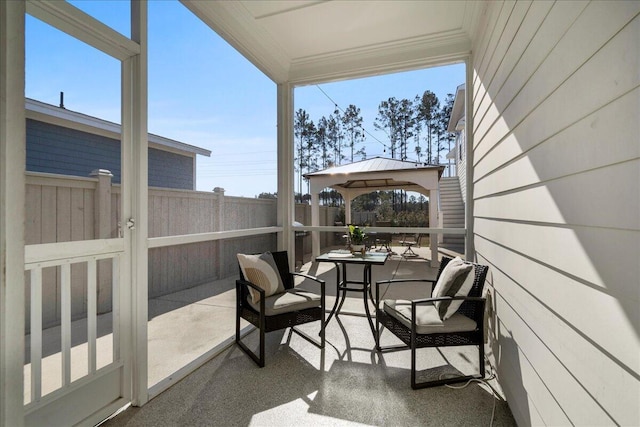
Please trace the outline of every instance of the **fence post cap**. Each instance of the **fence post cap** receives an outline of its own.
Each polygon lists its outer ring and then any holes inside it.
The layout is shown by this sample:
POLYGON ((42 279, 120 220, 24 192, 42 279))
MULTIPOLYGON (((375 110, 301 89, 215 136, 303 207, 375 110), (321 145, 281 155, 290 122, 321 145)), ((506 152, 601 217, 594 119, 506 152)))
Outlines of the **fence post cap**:
POLYGON ((98 176, 106 176, 113 177, 113 175, 109 170, 103 169, 96 169, 92 171, 89 176, 91 177, 98 176))

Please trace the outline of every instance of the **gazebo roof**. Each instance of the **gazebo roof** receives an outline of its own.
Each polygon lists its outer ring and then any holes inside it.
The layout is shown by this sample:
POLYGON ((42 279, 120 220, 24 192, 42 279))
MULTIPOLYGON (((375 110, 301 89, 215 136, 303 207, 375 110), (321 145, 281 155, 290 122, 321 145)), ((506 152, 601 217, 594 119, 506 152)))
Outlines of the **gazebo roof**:
POLYGON ((418 178, 425 175, 437 173, 437 180, 441 177, 445 166, 431 165, 422 163, 378 157, 333 167, 320 171, 304 174, 304 177, 313 181, 320 182, 324 185, 333 187, 337 189, 370 189, 371 191, 383 189, 404 189, 413 190, 422 180, 418 178))

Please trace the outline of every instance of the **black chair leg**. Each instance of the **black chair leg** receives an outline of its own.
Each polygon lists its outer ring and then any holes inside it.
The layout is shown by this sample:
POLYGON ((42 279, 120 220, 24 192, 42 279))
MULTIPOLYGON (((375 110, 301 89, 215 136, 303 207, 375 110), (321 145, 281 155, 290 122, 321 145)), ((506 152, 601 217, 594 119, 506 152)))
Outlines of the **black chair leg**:
POLYGON ((321 298, 321 348, 325 348, 326 327, 326 321, 325 300, 324 293, 321 298))
POLYGON ((380 345, 380 324, 379 320, 377 307, 379 303, 380 302, 376 302, 376 311, 375 315, 376 319, 375 320, 376 324, 375 339, 375 348, 378 352, 379 351, 381 350, 380 345))
POLYGON ((483 378, 485 377, 484 348, 484 338, 481 343, 479 345, 479 367, 480 377, 483 378))
MULTIPOLYGON (((264 327, 259 327, 260 342, 259 349, 259 355, 257 355, 251 350, 248 347, 242 340, 240 332, 240 315, 237 310, 236 319, 236 344, 260 367, 265 367, 265 336, 264 327)), ((264 325, 264 322, 261 323, 264 325)))
POLYGON ((236 342, 239 342, 240 340, 240 322, 241 324, 239 312, 237 308, 236 310, 236 319, 235 338, 236 342))
POLYGON ((420 387, 418 387, 416 376, 417 378, 416 367, 416 348, 412 344, 411 349, 411 385, 412 389, 416 389, 420 387))
POLYGON ((261 368, 265 366, 264 338, 263 332, 260 331, 261 338, 260 347, 260 351, 259 349, 260 355, 257 355, 244 344, 241 339, 237 338, 235 343, 261 368))
POLYGON ((265 364, 265 334, 264 327, 260 327, 260 353, 259 366, 264 368, 265 364))

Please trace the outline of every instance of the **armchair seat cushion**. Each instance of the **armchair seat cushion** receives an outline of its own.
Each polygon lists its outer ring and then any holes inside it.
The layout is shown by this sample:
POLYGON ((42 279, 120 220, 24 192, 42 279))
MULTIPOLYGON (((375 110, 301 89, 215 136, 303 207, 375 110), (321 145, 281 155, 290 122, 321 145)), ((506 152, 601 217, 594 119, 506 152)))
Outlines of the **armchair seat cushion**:
MULTIPOLYGON (((475 321, 457 312, 445 320, 441 320, 438 310, 433 303, 425 303, 417 305, 416 310, 416 333, 421 334, 463 332, 474 331, 477 326, 475 321)), ((383 308, 386 313, 399 321, 408 328, 411 328, 412 319, 411 306, 411 301, 405 300, 383 300, 383 308)))
MULTIPOLYGON (((270 316, 317 307, 320 307, 321 301, 321 296, 312 292, 294 288, 281 293, 275 294, 265 298, 265 315, 270 316)), ((249 300, 249 304, 257 311, 260 311, 260 304, 249 300)))

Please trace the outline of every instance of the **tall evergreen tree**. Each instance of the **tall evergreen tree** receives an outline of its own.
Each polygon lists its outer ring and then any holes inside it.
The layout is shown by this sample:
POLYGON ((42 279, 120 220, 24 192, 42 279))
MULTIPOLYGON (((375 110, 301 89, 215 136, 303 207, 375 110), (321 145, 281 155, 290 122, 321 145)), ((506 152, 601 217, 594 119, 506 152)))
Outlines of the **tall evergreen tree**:
POLYGON ((421 142, 422 122, 420 118, 419 107, 421 98, 419 96, 415 96, 413 104, 414 110, 414 140, 415 144, 414 149, 417 159, 420 164, 421 161, 421 157, 423 153, 421 142))
POLYGON ((342 161, 346 158, 343 151, 344 137, 345 136, 344 131, 342 124, 342 117, 340 111, 337 106, 329 120, 329 125, 331 129, 330 133, 333 138, 334 158, 335 164, 338 165, 342 164, 342 161))
POLYGON ((340 164, 338 157, 338 150, 336 144, 337 140, 338 124, 337 124, 334 116, 331 114, 327 120, 326 136, 327 138, 327 147, 329 151, 328 158, 328 166, 336 165, 340 164))
POLYGON ((301 197, 303 197, 303 176, 304 172, 311 172, 317 168, 317 147, 315 146, 316 130, 315 125, 305 110, 300 109, 295 113, 294 124, 294 137, 296 141, 296 152, 294 168, 298 171, 298 187, 301 197))
POLYGON ((302 176, 305 165, 305 160, 304 151, 310 119, 308 113, 302 109, 298 109, 295 114, 294 123, 294 128, 295 148, 296 152, 294 162, 294 168, 298 173, 298 190, 302 195, 302 176))
MULTIPOLYGON (((316 127, 313 121, 309 121, 305 134, 304 149, 304 153, 305 159, 304 164, 306 168, 306 173, 313 172, 318 170, 318 147, 316 143, 317 131, 316 127)), ((307 186, 307 195, 310 191, 310 183, 308 179, 306 180, 307 186)))
POLYGON ((443 138, 442 145, 444 151, 445 149, 448 153, 452 148, 452 143, 455 142, 455 134, 447 131, 449 120, 451 116, 453 105, 455 98, 453 94, 449 93, 446 97, 442 106, 440 113, 440 127, 442 130, 443 138))
POLYGON ((425 140, 426 142, 426 154, 428 163, 432 163, 434 159, 434 146, 433 148, 434 137, 436 133, 436 117, 439 107, 439 101, 436 95, 427 89, 420 98, 420 102, 417 108, 418 110, 418 117, 424 125, 427 133, 425 140))
MULTIPOLYGON (((391 158, 395 159, 399 157, 402 158, 402 146, 399 146, 401 141, 401 120, 400 118, 401 102, 394 97, 390 97, 387 101, 383 101, 379 104, 378 111, 378 115, 374 121, 374 127, 387 133, 390 143, 391 158)), ((393 207, 396 209, 397 194, 394 190, 392 194, 393 200, 393 207)), ((401 195, 400 202, 402 202, 402 193, 401 195)))
POLYGON ((415 110, 412 101, 405 99, 399 100, 398 109, 398 114, 397 123, 398 141, 400 152, 400 159, 404 161, 408 159, 408 146, 410 138, 414 135, 416 121, 415 118, 415 110))
POLYGON ((398 119, 399 101, 394 97, 390 97, 389 99, 380 103, 378 109, 378 115, 374 121, 374 126, 376 129, 384 131, 389 136, 389 146, 391 153, 391 158, 396 158, 398 146, 398 119))
POLYGON ((318 122, 316 130, 316 144, 317 142, 320 158, 320 168, 325 169, 329 166, 330 160, 330 153, 329 155, 330 146, 328 134, 328 128, 329 126, 328 121, 325 116, 322 116, 318 122))
POLYGON ((364 134, 362 126, 363 119, 360 113, 361 110, 351 103, 347 108, 342 116, 342 123, 347 141, 347 145, 350 149, 350 162, 354 162, 354 154, 359 154, 364 156, 365 152, 363 148, 356 150, 356 146, 364 141, 364 134))

